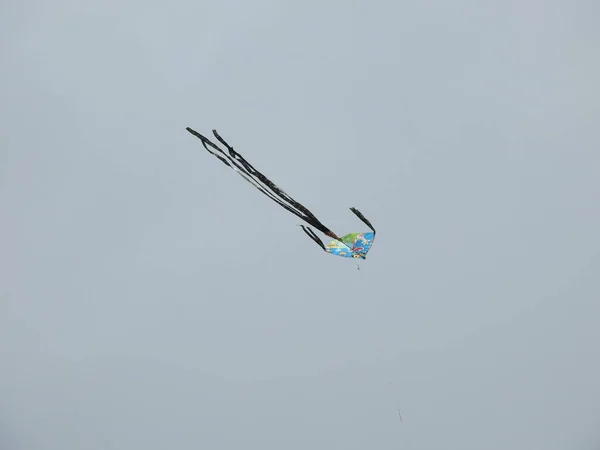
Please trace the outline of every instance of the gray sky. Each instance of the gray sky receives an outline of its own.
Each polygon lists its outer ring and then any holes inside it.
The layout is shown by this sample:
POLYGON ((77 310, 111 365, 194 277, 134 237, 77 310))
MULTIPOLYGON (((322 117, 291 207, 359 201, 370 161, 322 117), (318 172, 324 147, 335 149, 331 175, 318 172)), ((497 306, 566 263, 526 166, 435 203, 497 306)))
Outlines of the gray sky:
POLYGON ((600 208, 600 35, 598 2, 543 0, 354 2, 192 1, 45 2, 12 0, 1 5, 0 172, 0 447, 11 450, 124 449, 430 449, 545 450, 600 449, 600 208), (339 234, 365 229, 347 208, 356 205, 378 228, 377 241, 359 273, 351 261, 323 254, 296 226, 298 219, 271 202, 211 156, 185 130, 186 125, 208 134, 214 127, 249 160, 339 234), (405 421, 400 424, 394 408, 397 396, 405 421))

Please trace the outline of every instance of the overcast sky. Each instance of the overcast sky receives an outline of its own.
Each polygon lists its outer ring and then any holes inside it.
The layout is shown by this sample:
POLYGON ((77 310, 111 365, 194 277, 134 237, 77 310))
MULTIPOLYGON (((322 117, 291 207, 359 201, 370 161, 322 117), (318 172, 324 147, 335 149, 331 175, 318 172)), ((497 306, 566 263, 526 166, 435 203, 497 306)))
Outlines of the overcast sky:
POLYGON ((314 449, 599 450, 600 446, 600 8, 594 0, 397 1, 145 1, 5 0, 0 8, 1 61, 0 110, 0 442, 1 450, 314 449), (339 234, 366 230, 348 208, 356 205, 377 228, 377 241, 358 272, 352 261, 324 254, 297 227, 299 220, 259 193, 204 150, 185 126, 209 135, 213 127, 251 162, 339 234), (405 420, 397 419, 396 400, 405 420))

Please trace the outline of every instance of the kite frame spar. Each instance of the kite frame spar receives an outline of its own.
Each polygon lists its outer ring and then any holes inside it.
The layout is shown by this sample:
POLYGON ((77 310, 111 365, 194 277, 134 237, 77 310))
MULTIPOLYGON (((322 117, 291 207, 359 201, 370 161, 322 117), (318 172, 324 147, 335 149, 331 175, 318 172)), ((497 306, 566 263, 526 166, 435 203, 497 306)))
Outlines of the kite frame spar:
MULTIPOLYGON (((332 231, 317 219, 313 213, 286 193, 264 175, 256 169, 219 135, 217 130, 212 130, 215 137, 228 150, 228 154, 207 138, 191 128, 185 127, 188 132, 200 139, 206 150, 235 171, 258 190, 287 210, 333 239, 342 243, 353 252, 353 257, 366 259, 366 253, 354 252, 351 247, 332 231)), ((327 252, 325 245, 312 229, 303 225, 299 225, 308 236, 325 251, 327 252)), ((351 206, 350 210, 364 223, 369 227, 375 236, 376 232, 373 226, 358 209, 351 206)))

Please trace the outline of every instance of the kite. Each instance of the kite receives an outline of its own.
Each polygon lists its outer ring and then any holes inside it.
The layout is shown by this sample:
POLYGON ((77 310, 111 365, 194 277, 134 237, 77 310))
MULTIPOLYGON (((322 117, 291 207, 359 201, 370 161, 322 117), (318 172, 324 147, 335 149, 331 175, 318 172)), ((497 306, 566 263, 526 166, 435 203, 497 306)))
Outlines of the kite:
POLYGON ((207 138, 191 128, 185 127, 188 132, 200 139, 206 150, 227 166, 235 171, 258 190, 287 210, 332 239, 327 246, 323 242, 311 228, 304 225, 299 225, 307 235, 327 253, 346 258, 365 259, 374 242, 376 231, 372 225, 358 209, 351 206, 350 210, 372 231, 359 233, 350 233, 340 237, 322 223, 305 207, 291 197, 255 168, 219 135, 216 130, 212 130, 215 138, 227 149, 227 153, 207 138))

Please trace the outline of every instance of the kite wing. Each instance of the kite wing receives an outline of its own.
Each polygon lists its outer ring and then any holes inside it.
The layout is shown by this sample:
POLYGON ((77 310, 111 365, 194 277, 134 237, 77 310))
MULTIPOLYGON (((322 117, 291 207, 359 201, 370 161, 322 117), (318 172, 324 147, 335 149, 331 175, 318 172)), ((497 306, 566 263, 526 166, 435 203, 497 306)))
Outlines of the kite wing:
POLYGON ((372 232, 365 232, 363 233, 351 233, 341 237, 342 243, 336 240, 332 240, 326 247, 326 252, 335 255, 348 258, 359 258, 366 259, 366 255, 372 246, 374 241, 375 234, 372 232))

